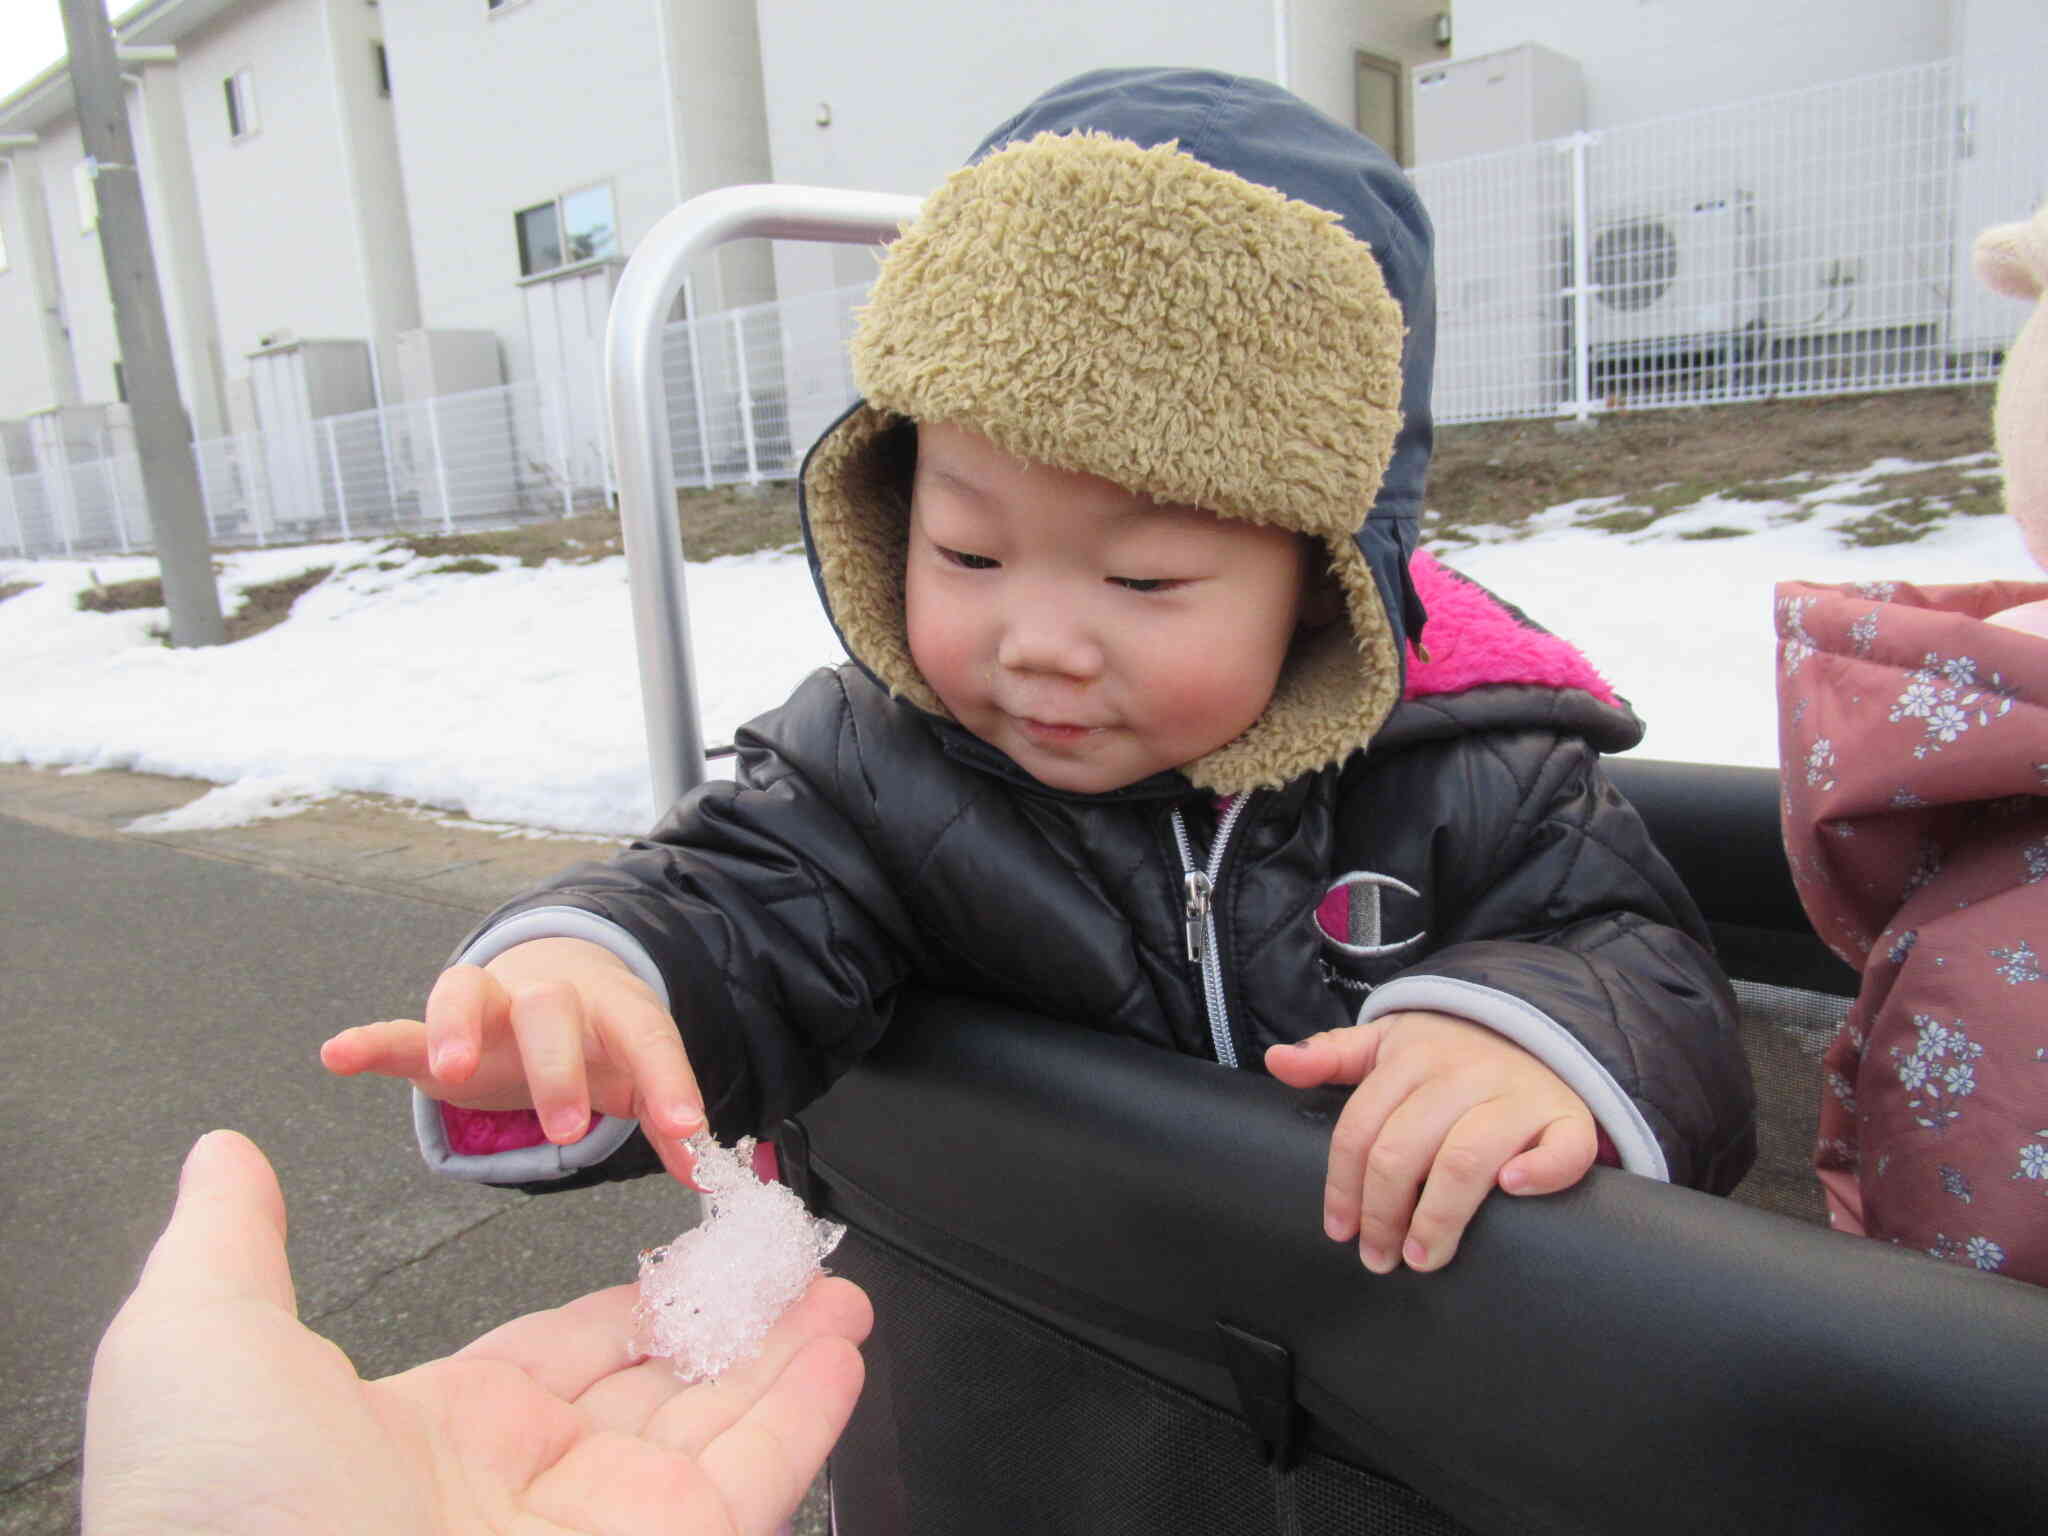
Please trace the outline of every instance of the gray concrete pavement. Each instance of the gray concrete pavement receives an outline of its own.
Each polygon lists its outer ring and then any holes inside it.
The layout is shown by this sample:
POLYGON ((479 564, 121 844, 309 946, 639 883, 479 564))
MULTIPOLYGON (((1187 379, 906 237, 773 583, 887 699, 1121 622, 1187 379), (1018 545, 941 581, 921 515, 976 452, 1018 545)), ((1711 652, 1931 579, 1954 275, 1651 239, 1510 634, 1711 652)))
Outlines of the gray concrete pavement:
POLYGON ((663 1179, 539 1199, 430 1177, 412 1150, 402 1088, 328 1078, 314 1058, 318 1041, 344 1025, 416 1010, 443 957, 483 911, 533 877, 602 847, 499 836, 475 827, 446 827, 399 807, 359 800, 262 826, 148 838, 120 831, 130 817, 195 797, 206 786, 116 774, 71 776, 0 765, 0 1032, 9 1065, 0 1082, 0 1270, 0 1533, 75 1531, 80 1413, 93 1347, 167 1214, 181 1155, 204 1129, 231 1124, 269 1152, 285 1186, 302 1317, 348 1350, 366 1376, 387 1373, 449 1350, 502 1319, 631 1277, 635 1253, 694 1220, 694 1200, 663 1179))

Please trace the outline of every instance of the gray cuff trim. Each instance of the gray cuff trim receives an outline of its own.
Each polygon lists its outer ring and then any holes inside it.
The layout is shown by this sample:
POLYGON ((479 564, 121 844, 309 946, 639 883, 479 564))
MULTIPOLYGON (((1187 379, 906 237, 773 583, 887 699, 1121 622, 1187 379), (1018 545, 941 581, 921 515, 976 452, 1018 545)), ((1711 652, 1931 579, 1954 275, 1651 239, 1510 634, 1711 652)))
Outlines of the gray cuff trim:
POLYGON ((477 935, 450 963, 483 965, 518 944, 542 938, 566 937, 584 940, 605 948, 622 960, 655 994, 664 1010, 671 1006, 664 978, 644 947, 626 928, 586 909, 559 904, 519 912, 477 935))
POLYGON ((455 1154, 449 1148, 438 1102, 414 1089, 412 1095, 414 1129, 423 1157, 434 1172, 476 1182, 496 1184, 522 1184, 563 1178, 604 1161, 630 1138, 639 1123, 634 1118, 603 1116, 581 1140, 564 1147, 545 1141, 532 1146, 488 1154, 455 1154))
POLYGON ((1522 998, 1469 981, 1444 976, 1408 976, 1383 984, 1367 999, 1358 1016, 1360 1024, 1399 1011, 1428 1010, 1465 1018, 1491 1029, 1523 1047, 1558 1075, 1586 1104, 1617 1150, 1624 1170, 1668 1183, 1669 1169, 1662 1148, 1642 1112, 1580 1040, 1550 1016, 1522 998))
MULTIPOLYGON (((414 1089, 412 1106, 415 1133, 423 1157, 435 1172, 472 1181, 503 1184, 542 1182, 562 1178, 603 1162, 630 1138, 639 1123, 630 1117, 603 1116, 585 1137, 565 1147, 549 1142, 492 1154, 461 1155, 450 1151, 437 1102, 414 1089)), ((669 995, 660 972, 639 942, 624 928, 582 908, 551 906, 521 912, 479 934, 451 963, 483 965, 517 944, 540 938, 571 937, 594 943, 618 956, 655 994, 666 1009, 669 995)))

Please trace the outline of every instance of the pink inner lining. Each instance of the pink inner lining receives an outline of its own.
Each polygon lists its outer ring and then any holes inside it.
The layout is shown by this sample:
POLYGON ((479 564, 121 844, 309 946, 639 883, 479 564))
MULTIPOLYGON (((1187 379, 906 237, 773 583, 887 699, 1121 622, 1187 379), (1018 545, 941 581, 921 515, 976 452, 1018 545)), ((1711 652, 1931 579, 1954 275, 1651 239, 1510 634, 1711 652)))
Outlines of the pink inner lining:
MULTIPOLYGON (((537 1114, 531 1108, 501 1111, 468 1108, 442 1103, 439 1107, 442 1124, 451 1151, 459 1155, 483 1156, 540 1145, 548 1141, 537 1114)), ((582 1134, 587 1136, 599 1117, 593 1113, 582 1134)))
POLYGON ((1608 705, 1619 706, 1619 697, 1577 648, 1556 636, 1518 621, 1490 594, 1451 571, 1427 551, 1417 551, 1410 563, 1411 576, 1430 617, 1421 637, 1431 656, 1424 662, 1410 648, 1405 699, 1455 693, 1490 684, 1531 684, 1583 690, 1608 705))

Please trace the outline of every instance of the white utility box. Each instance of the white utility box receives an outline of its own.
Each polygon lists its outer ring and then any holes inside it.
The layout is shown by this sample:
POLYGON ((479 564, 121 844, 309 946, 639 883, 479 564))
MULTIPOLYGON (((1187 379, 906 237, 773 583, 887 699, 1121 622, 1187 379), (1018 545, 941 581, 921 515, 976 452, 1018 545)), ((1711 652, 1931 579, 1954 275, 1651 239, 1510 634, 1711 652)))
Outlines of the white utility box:
POLYGON ((1586 123, 1586 91, 1582 69, 1575 60, 1537 44, 1529 43, 1488 54, 1415 67, 1412 72, 1414 107, 1414 147, 1417 166, 1511 149, 1580 132, 1586 123))
POLYGON ((399 332, 395 338, 402 399, 415 401, 501 386, 506 382, 498 337, 493 331, 412 329, 399 332))

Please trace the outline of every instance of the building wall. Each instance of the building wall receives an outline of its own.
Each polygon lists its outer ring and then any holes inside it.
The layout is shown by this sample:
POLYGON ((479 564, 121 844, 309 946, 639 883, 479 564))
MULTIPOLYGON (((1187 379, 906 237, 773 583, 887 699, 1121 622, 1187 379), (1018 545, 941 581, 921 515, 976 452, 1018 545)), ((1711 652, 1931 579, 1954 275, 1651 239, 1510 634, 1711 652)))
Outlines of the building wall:
MULTIPOLYGON (((75 171, 86 156, 77 119, 67 118, 41 128, 38 159, 45 205, 48 211, 52 260, 81 403, 111 402, 118 398, 114 369, 119 350, 103 260, 96 232, 81 229, 83 204, 75 171)), ((145 176, 145 208, 149 201, 145 176)))
POLYGON ((0 357, 8 360, 0 369, 0 421, 15 418, 56 405, 77 403, 79 390, 63 335, 61 306, 52 268, 53 254, 45 200, 40 148, 0 151, 0 240, 5 243, 6 263, 0 274, 0 357))
POLYGON ((1440 60, 1449 52, 1435 43, 1435 18, 1448 7, 1448 0, 1387 0, 1371 5, 1295 4, 1289 8, 1290 88, 1338 120, 1357 126, 1355 54, 1361 49, 1412 67, 1440 60))
POLYGON ((1952 281, 1957 298, 1957 337, 1964 346, 2003 346, 2015 335, 2031 306, 1991 292, 1975 276, 1969 247, 1976 234, 1993 225, 2025 219, 2048 201, 2048 98, 2040 88, 2041 61, 2048 58, 2048 9, 2037 0, 1963 0, 1957 26, 1965 122, 1958 168, 1957 249, 1952 281))
MULTIPOLYGON (((1075 74, 1099 67, 1165 65, 1213 68, 1275 78, 1275 41, 1271 0, 1188 0, 1172 7, 1103 4, 1100 0, 1047 0, 1037 5, 960 4, 957 0, 897 0, 878 21, 879 8, 815 0, 760 0, 757 10, 775 180, 783 182, 923 195, 959 164, 989 130, 1047 88, 1075 74)), ((863 249, 777 245, 777 279, 784 296, 862 281, 873 273, 873 255, 863 249)), ((1348 72, 1342 96, 1315 101, 1347 122, 1352 114, 1348 72)))
POLYGON ((281 336, 367 340, 376 334, 377 315, 364 262, 365 240, 402 239, 402 226, 360 230, 341 113, 327 73, 330 66, 323 34, 323 0, 251 0, 177 42, 187 138, 202 212, 224 367, 231 388, 250 373, 249 354, 281 336), (223 81, 245 68, 252 74, 256 128, 242 138, 231 136, 223 81))
POLYGON ((1535 41, 1575 59, 1584 67, 1588 90, 1588 128, 1596 130, 1941 59, 1952 52, 1952 0, 1661 0, 1574 0, 1568 4, 1529 5, 1526 0, 1455 0, 1453 57, 1464 58, 1535 41))
POLYGON ((376 69, 375 47, 382 39, 382 9, 356 0, 322 0, 327 81, 335 97, 351 215, 381 394, 387 399, 397 397, 397 334, 420 325, 420 309, 409 213, 401 173, 394 101, 382 93, 376 69))
POLYGON ((177 379, 194 436, 203 441, 226 431, 225 392, 226 359, 222 356, 212 280, 185 123, 183 90, 174 65, 133 66, 126 97, 131 131, 142 173, 145 209, 177 379))
POLYGON ((609 183, 623 251, 675 204, 679 185, 670 160, 670 94, 659 19, 652 0, 517 0, 491 11, 479 0, 407 0, 381 13, 394 73, 394 102, 423 324, 434 329, 489 330, 503 338, 511 377, 532 376, 514 218, 516 211, 597 183, 609 183))

